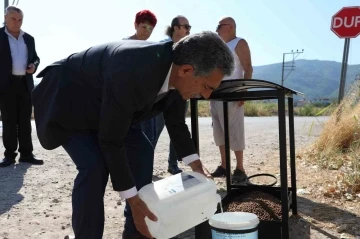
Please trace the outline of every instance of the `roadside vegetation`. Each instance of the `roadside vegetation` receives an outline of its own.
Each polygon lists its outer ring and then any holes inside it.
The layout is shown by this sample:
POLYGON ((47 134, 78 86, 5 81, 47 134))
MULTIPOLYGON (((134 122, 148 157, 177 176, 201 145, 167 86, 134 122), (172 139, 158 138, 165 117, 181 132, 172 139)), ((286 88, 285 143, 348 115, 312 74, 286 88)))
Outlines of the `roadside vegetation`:
POLYGON ((360 197, 360 119, 360 82, 355 82, 349 92, 344 98, 340 105, 336 107, 330 117, 323 126, 322 132, 316 141, 304 152, 297 157, 305 157, 306 160, 317 164, 323 168, 334 170, 334 181, 326 186, 325 196, 332 197, 344 197, 348 200, 352 200, 357 197, 360 197))
MULTIPOLYGON (((272 102, 254 101, 246 101, 244 111, 245 116, 250 117, 275 116, 277 116, 277 103, 272 102)), ((302 106, 298 106, 294 107, 294 116, 328 116, 332 114, 336 107, 335 103, 329 105, 309 103, 302 106)), ((210 103, 207 101, 198 101, 198 115, 201 117, 211 117, 210 110, 210 103)), ((187 113, 187 116, 190 117, 190 109, 187 113)))

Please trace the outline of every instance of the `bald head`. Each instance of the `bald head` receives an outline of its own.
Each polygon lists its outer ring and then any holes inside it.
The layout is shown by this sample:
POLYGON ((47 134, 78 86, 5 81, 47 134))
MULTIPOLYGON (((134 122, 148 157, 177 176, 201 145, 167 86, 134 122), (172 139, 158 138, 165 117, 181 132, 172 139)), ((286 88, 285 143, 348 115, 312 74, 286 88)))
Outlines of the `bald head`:
POLYGON ((234 29, 236 28, 236 24, 235 20, 231 17, 224 17, 218 22, 225 24, 230 24, 234 29))
POLYGON ((236 25, 235 20, 231 17, 224 17, 220 19, 217 29, 216 30, 216 31, 221 38, 226 42, 227 42, 235 38, 236 36, 236 25))

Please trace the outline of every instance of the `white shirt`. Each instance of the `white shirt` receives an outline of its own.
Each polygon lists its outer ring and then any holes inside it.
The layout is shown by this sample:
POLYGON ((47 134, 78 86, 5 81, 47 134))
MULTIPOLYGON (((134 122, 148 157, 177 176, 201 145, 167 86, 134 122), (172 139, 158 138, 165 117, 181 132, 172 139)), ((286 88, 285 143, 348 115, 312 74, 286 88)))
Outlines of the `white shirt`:
MULTIPOLYGON (((162 93, 168 92, 170 89, 174 89, 174 87, 169 86, 169 82, 172 66, 172 64, 167 75, 165 81, 160 90, 158 93, 158 95, 162 93)), ((128 190, 122 191, 119 192, 121 198, 124 199, 130 198, 135 196, 137 195, 137 191, 136 187, 134 187, 128 190)), ((187 165, 200 158, 198 154, 193 154, 185 157, 181 160, 183 161, 185 165, 187 165)))
POLYGON ((236 47, 239 41, 243 39, 239 37, 237 37, 232 40, 226 43, 228 47, 231 51, 233 55, 234 61, 234 70, 230 76, 227 76, 223 78, 223 81, 228 80, 239 79, 243 79, 244 77, 244 69, 240 62, 240 60, 238 55, 236 52, 236 47))
POLYGON ((17 39, 9 33, 6 27, 5 26, 5 31, 8 36, 12 60, 12 74, 15 75, 21 76, 26 75, 26 71, 28 58, 28 51, 23 37, 24 33, 21 29, 20 32, 18 39, 17 39))

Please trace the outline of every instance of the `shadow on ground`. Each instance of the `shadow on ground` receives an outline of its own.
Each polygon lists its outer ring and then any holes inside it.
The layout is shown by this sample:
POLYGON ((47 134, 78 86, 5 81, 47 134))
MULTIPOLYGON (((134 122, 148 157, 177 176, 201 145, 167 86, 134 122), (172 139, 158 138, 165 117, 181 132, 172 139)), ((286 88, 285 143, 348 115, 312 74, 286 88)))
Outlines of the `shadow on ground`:
MULTIPOLYGON (((340 233, 335 233, 322 227, 321 224, 331 223, 338 227, 342 226, 345 230, 343 232, 354 237, 360 236, 360 218, 353 213, 327 204, 318 203, 306 198, 298 196, 298 215, 289 217, 289 234, 291 239, 336 239, 340 238, 340 233)), ((178 238, 185 239, 195 239, 195 232, 194 228, 178 235, 178 238)))
POLYGON ((349 211, 344 210, 327 204, 315 202, 309 199, 302 197, 298 197, 298 201, 299 215, 290 217, 290 238, 304 238, 302 239, 324 238, 335 239, 340 238, 340 234, 332 232, 330 232, 322 227, 321 224, 326 224, 330 223, 335 225, 335 227, 343 227, 343 232, 354 237, 360 236, 360 218, 355 214, 349 211))
POLYGON ((26 163, 22 163, 20 164, 12 165, 5 168, 0 168, 0 216, 8 211, 15 205, 21 202, 24 197, 19 192, 23 185, 24 179, 24 175, 26 174, 27 170, 31 165, 26 163))

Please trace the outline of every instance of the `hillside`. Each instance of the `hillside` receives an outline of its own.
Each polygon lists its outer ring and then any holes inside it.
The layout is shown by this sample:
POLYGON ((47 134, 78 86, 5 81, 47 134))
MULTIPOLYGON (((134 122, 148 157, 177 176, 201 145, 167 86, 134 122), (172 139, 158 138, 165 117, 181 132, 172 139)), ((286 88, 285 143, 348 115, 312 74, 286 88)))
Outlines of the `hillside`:
MULTIPOLYGON (((306 99, 323 98, 337 98, 339 86, 341 70, 341 63, 332 61, 308 60, 295 60, 295 70, 291 72, 284 82, 284 86, 301 92, 305 94, 306 99)), ((278 84, 281 84, 282 63, 274 64, 254 67, 254 71, 253 78, 271 81, 278 84)), ((346 84, 347 88, 356 78, 356 74, 360 74, 360 65, 349 65, 348 67, 346 84)), ((285 71, 284 78, 289 72, 290 71, 285 71)), ((285 64, 291 64, 289 62, 285 64)))
MULTIPOLYGON (((295 60, 295 70, 291 72, 284 82, 285 86, 294 90, 299 91, 305 94, 305 98, 309 100, 316 98, 330 98, 337 99, 340 79, 341 67, 341 63, 332 61, 308 60, 295 60)), ((273 64, 254 67, 254 71, 253 78, 270 81, 281 85, 282 63, 273 64)), ((349 65, 348 68, 346 86, 348 87, 355 79, 357 74, 360 74, 360 64, 358 65, 349 65)), ((39 79, 35 78, 35 84, 39 83, 39 79)), ((285 70, 284 77, 290 72, 286 71, 285 70)), ((290 62, 285 63, 290 65, 290 62)))

